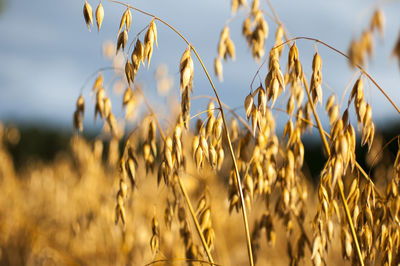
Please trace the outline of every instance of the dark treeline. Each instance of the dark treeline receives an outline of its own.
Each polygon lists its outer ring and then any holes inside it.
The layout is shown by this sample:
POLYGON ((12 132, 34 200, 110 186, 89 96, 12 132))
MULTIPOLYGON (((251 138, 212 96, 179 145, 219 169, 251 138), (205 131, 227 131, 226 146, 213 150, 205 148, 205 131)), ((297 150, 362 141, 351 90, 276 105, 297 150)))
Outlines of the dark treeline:
MULTIPOLYGON (((72 136, 72 132, 65 130, 64 131, 55 129, 29 126, 21 126, 19 129, 19 141, 12 144, 7 142, 7 147, 12 156, 17 169, 23 168, 27 162, 33 160, 37 161, 48 162, 54 159, 58 152, 63 151, 69 151, 69 142, 72 136)), ((305 171, 317 181, 318 176, 325 163, 326 159, 319 141, 315 136, 311 138, 304 139, 305 153, 305 171)), ((382 136, 384 145, 400 133, 400 125, 396 125, 378 129, 376 135, 382 136)), ((364 169, 370 170, 365 161, 365 157, 368 147, 360 147, 360 142, 358 139, 357 152, 357 159, 364 169)), ((398 149, 397 139, 387 146, 384 153, 391 155, 393 159, 398 149)), ((87 133, 84 138, 93 139, 97 136, 93 133, 87 133)))

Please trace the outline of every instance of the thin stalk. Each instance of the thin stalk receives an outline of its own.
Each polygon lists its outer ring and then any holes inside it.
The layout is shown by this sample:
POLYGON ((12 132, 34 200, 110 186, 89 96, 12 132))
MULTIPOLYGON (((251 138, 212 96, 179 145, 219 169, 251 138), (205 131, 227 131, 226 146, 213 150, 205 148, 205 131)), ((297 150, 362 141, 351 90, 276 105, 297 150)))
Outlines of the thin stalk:
POLYGON ((115 68, 113 67, 103 67, 98 69, 90 75, 88 77, 83 84, 83 85, 80 89, 80 94, 82 94, 83 90, 86 86, 89 81, 96 75, 100 72, 108 70, 115 70, 115 68))
POLYGON ((329 145, 325 137, 323 128, 317 113, 314 105, 313 102, 308 85, 308 84, 304 76, 303 77, 303 83, 305 87, 306 92, 308 97, 308 100, 310 104, 315 118, 320 135, 327 155, 330 156, 330 152, 329 145))
POLYGON ((203 234, 199 223, 197 219, 193 208, 191 204, 190 205, 190 200, 184 185, 179 175, 178 176, 178 182, 183 195, 184 195, 186 201, 190 212, 192 217, 195 224, 196 229, 198 232, 201 239, 201 241, 209 259, 211 264, 214 264, 213 257, 212 259, 211 253, 203 234))
POLYGON ((205 73, 211 85, 217 100, 218 104, 220 108, 221 114, 223 120, 225 135, 227 139, 228 144, 230 153, 235 170, 237 182, 237 189, 238 189, 241 201, 243 222, 244 223, 246 236, 248 253, 250 265, 254 266, 254 263, 252 251, 250 233, 248 223, 244 198, 240 177, 240 175, 238 167, 234 153, 226 120, 223 107, 218 94, 209 74, 206 68, 196 50, 188 43, 192 48, 192 49, 199 61, 202 66, 205 73))
POLYGON ((212 109, 208 109, 198 113, 194 115, 188 119, 187 120, 183 120, 183 123, 188 122, 193 119, 196 118, 196 117, 208 112, 211 111, 219 110, 219 108, 210 108, 212 109))
POLYGON ((243 221, 245 228, 249 261, 251 266, 255 265, 254 264, 251 243, 250 233, 248 223, 244 198, 242 188, 239 171, 233 149, 229 133, 225 116, 219 96, 210 76, 205 66, 196 50, 190 42, 176 29, 165 21, 158 17, 149 13, 136 8, 127 4, 114 0, 108 0, 111 2, 117 3, 125 6, 136 11, 151 17, 154 19, 159 21, 172 30, 182 38, 191 48, 195 54, 203 69, 212 88, 217 100, 220 109, 223 122, 224 126, 225 135, 227 140, 230 153, 235 170, 236 174, 237 184, 237 188, 241 200, 243 221))
MULTIPOLYGON (((356 247, 357 252, 360 264, 364 266, 364 263, 356 233, 347 202, 346 198, 344 194, 344 189, 341 182, 338 182, 338 185, 340 192, 342 203, 344 207, 346 215, 347 221, 351 230, 353 240, 356 247)), ((304 76, 303 77, 303 83, 305 87, 308 98, 308 100, 312 108, 313 113, 315 118, 322 141, 327 155, 330 156, 330 151, 328 143, 325 137, 324 131, 318 115, 317 113, 311 97, 309 88, 306 80, 304 76)))

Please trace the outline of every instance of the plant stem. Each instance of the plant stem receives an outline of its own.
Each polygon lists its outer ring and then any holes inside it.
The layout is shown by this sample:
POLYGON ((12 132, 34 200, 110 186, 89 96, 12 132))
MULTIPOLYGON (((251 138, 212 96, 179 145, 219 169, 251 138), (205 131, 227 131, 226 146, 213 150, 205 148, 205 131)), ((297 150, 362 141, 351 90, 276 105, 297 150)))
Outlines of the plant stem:
POLYGON ((188 206, 196 228, 198 232, 201 239, 201 241, 209 259, 212 265, 213 263, 214 265, 213 257, 212 259, 211 253, 203 234, 199 223, 196 217, 195 212, 191 204, 190 205, 190 200, 183 183, 179 175, 178 176, 178 182, 183 195, 184 195, 186 201, 188 206))
MULTIPOLYGON (((178 183, 184 197, 187 204, 193 220, 195 224, 195 226, 201 240, 203 247, 205 250, 208 258, 211 264, 215 264, 213 259, 209 248, 203 234, 197 218, 196 216, 189 197, 183 184, 180 176, 178 175, 177 174, 178 183)), ((149 111, 154 118, 157 126, 160 132, 162 138, 165 143, 166 139, 166 138, 155 114, 151 106, 147 100, 145 96, 139 87, 136 86, 136 88, 143 97, 144 100, 149 111)))
MULTIPOLYGON (((243 221, 245 228, 249 261, 250 265, 253 266, 254 264, 252 251, 250 234, 249 229, 244 198, 242 188, 239 171, 233 149, 229 133, 225 116, 219 96, 210 76, 205 66, 196 50, 190 42, 176 29, 165 21, 156 16, 149 13, 141 10, 119 1, 113 0, 109 0, 109 1, 123 5, 129 8, 137 11, 141 13, 154 18, 154 19, 159 21, 168 27, 181 37, 191 48, 195 54, 203 69, 212 88, 217 100, 221 114, 224 126, 225 136, 226 136, 230 153, 235 170, 237 183, 237 188, 241 200, 243 221)), ((207 247, 207 245, 204 246, 207 247)))
POLYGON ((211 85, 217 100, 221 113, 222 118, 223 120, 225 135, 227 139, 228 144, 230 153, 235 170, 237 183, 237 187, 241 201, 242 208, 243 224, 244 222, 246 236, 248 253, 250 265, 252 266, 254 265, 249 228, 248 223, 244 198, 242 188, 239 171, 234 153, 226 120, 223 108, 219 96, 207 70, 202 61, 196 50, 188 43, 191 47, 203 68, 204 71, 211 85))
MULTIPOLYGON (((361 252, 361 251, 355 230, 352 220, 348 205, 344 194, 344 190, 342 185, 341 182, 338 182, 338 185, 340 192, 342 203, 344 207, 346 215, 347 221, 351 230, 353 240, 356 247, 357 252, 360 264, 364 266, 363 258, 361 252)), ((327 155, 330 157, 330 151, 328 143, 325 137, 324 131, 318 115, 315 109, 307 82, 304 76, 303 77, 303 82, 308 98, 308 100, 312 108, 313 113, 316 121, 321 138, 327 155)))
MULTIPOLYGON (((343 56, 350 62, 352 62, 351 61, 350 57, 341 51, 326 43, 318 39, 309 37, 295 37, 283 43, 272 48, 273 49, 275 49, 292 41, 299 40, 309 40, 314 41, 323 45, 339 54, 343 56)), ((395 109, 400 115, 400 110, 399 108, 384 90, 375 80, 362 66, 358 64, 354 64, 362 73, 366 75, 371 82, 376 86, 385 97, 395 109)), ((266 59, 260 67, 261 68, 263 64, 265 64, 266 59)))

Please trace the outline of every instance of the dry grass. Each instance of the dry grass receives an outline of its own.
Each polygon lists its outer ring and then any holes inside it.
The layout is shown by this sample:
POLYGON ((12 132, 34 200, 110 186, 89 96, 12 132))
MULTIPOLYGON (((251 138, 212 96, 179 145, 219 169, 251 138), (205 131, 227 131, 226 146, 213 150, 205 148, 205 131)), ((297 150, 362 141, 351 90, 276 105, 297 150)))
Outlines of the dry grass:
MULTIPOLYGON (((120 119, 115 116, 103 73, 99 71, 91 89, 95 104, 94 117, 105 123, 102 138, 89 143, 80 136, 85 112, 85 99, 79 94, 73 119, 76 134, 71 140, 71 149, 60 154, 49 164, 31 163, 17 173, 4 143, 10 141, 9 129, 0 127, 0 219, 0 264, 11 265, 30 264, 78 265, 82 264, 105 265, 181 264, 254 265, 317 265, 342 263, 396 265, 400 262, 400 237, 399 152, 394 159, 386 152, 384 144, 376 138, 371 106, 365 99, 363 82, 368 79, 374 83, 396 110, 400 111, 390 98, 363 67, 373 53, 373 31, 384 32, 384 13, 379 8, 372 17, 370 27, 351 45, 349 56, 321 41, 308 37, 287 38, 287 33, 268 0, 277 28, 274 41, 275 45, 265 57, 265 46, 269 33, 269 27, 259 0, 253 0, 241 30, 256 61, 263 61, 256 75, 261 75, 263 67, 266 71, 263 83, 255 89, 251 80, 251 90, 244 100, 246 118, 226 120, 225 112, 236 114, 222 103, 210 76, 194 46, 172 26, 162 19, 127 4, 112 0, 115 4, 127 7, 121 17, 116 44, 107 55, 113 62, 115 74, 126 88, 121 100, 127 116, 120 119), (181 100, 176 114, 170 116, 168 126, 164 127, 159 123, 160 117, 153 109, 153 103, 147 100, 135 79, 146 64, 148 69, 158 42, 157 26, 160 22, 173 31, 188 45, 181 55, 179 66, 181 100), (324 96, 325 88, 323 81, 323 55, 318 53, 317 45, 323 45, 340 54, 361 72, 342 106, 336 101, 337 95, 324 96), (318 129, 326 159, 316 187, 312 186, 303 160, 307 150, 302 141, 303 134, 314 127, 318 129), (194 59, 198 60, 209 81, 214 94, 205 111, 191 116, 191 96, 194 89, 194 59), (296 40, 310 40, 316 43, 309 78, 304 72, 296 40), (131 26, 132 12, 138 12, 150 17, 148 27, 141 29, 129 44, 128 40, 137 30, 131 26), (356 157, 357 141, 368 150, 367 161, 375 169, 370 176, 359 164, 356 157), (285 100, 287 121, 276 121, 274 105, 285 100), (140 107, 141 97, 149 115, 129 120, 140 107), (132 131, 126 133, 121 122, 136 124, 132 131), (276 134, 276 123, 284 127, 283 137, 276 134), (320 116, 327 116, 330 126, 324 129, 320 116)), ((221 31, 214 67, 217 78, 223 79, 223 60, 235 59, 237 51, 231 38, 229 20, 221 31)), ((89 31, 93 23, 93 9, 86 0, 82 11, 89 31)), ((98 31, 102 26, 105 11, 99 2, 95 15, 98 31)), ((247 5, 245 1, 232 1, 232 12, 247 5)), ((393 53, 399 55, 397 43, 393 53)))

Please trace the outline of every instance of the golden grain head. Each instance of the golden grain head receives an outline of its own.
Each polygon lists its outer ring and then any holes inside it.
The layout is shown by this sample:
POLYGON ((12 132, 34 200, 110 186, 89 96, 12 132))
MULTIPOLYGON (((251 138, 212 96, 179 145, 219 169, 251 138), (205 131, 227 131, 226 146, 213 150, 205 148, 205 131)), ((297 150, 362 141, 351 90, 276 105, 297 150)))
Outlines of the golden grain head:
POLYGON ((251 8, 251 13, 254 14, 259 10, 259 0, 253 0, 251 8))
POLYGON ((102 2, 100 2, 96 10, 96 19, 98 30, 99 32, 104 18, 104 9, 101 3, 102 2))
POLYGON ((316 72, 320 70, 322 65, 322 61, 320 55, 317 53, 315 53, 312 64, 313 71, 316 72))
POLYGON ((185 90, 190 89, 191 91, 192 87, 193 78, 194 66, 193 61, 191 57, 191 48, 189 45, 183 54, 182 54, 180 62, 180 72, 181 76, 180 79, 180 86, 181 90, 185 90))
POLYGON ((86 1, 85 2, 83 10, 83 13, 86 24, 90 32, 90 26, 93 25, 93 13, 91 5, 86 1))
POLYGON ((155 39, 154 35, 154 31, 149 27, 145 35, 144 44, 144 57, 147 61, 147 65, 149 68, 149 66, 153 52, 154 39, 155 39))
POLYGON ((126 28, 128 32, 129 32, 131 25, 132 21, 132 17, 131 12, 129 8, 130 7, 128 7, 125 13, 126 19, 126 28))
POLYGON ((78 111, 82 113, 82 114, 84 113, 85 105, 84 99, 82 95, 81 93, 77 100, 76 105, 77 112, 78 111))
POLYGON ((250 94, 246 96, 244 103, 244 106, 246 114, 246 118, 249 119, 251 115, 253 109, 254 109, 253 105, 254 107, 254 99, 252 94, 250 92, 250 94))
POLYGON ((325 110, 327 111, 331 109, 333 106, 335 102, 335 98, 336 98, 335 94, 332 94, 328 99, 326 102, 325 106, 325 110))
POLYGON ((129 6, 123 14, 120 21, 120 27, 119 25, 118 36, 121 32, 123 27, 125 26, 125 31, 126 29, 128 33, 131 25, 131 13, 129 8, 129 6))
POLYGON ((103 80, 104 80, 102 72, 100 72, 97 77, 92 88, 92 92, 96 91, 102 88, 103 86, 103 80))
POLYGON ((242 33, 244 37, 248 40, 248 45, 249 43, 249 41, 252 33, 251 26, 251 19, 252 18, 248 17, 244 20, 242 27, 242 33))
POLYGON ((121 48, 121 46, 123 51, 125 48, 125 46, 128 40, 128 34, 126 28, 125 30, 120 33, 119 33, 117 41, 116 53, 118 53, 118 52, 121 48))
POLYGON ((397 58, 399 62, 399 66, 400 64, 400 33, 398 37, 394 48, 392 54, 397 57, 397 58))
POLYGON ((220 58, 218 57, 216 57, 214 61, 214 70, 215 74, 218 78, 220 81, 221 83, 223 80, 223 66, 220 58))
POLYGON ((376 29, 378 30, 381 37, 382 39, 384 35, 385 24, 386 24, 385 16, 382 10, 383 9, 378 8, 374 13, 371 20, 370 25, 371 30, 375 30, 376 29))

